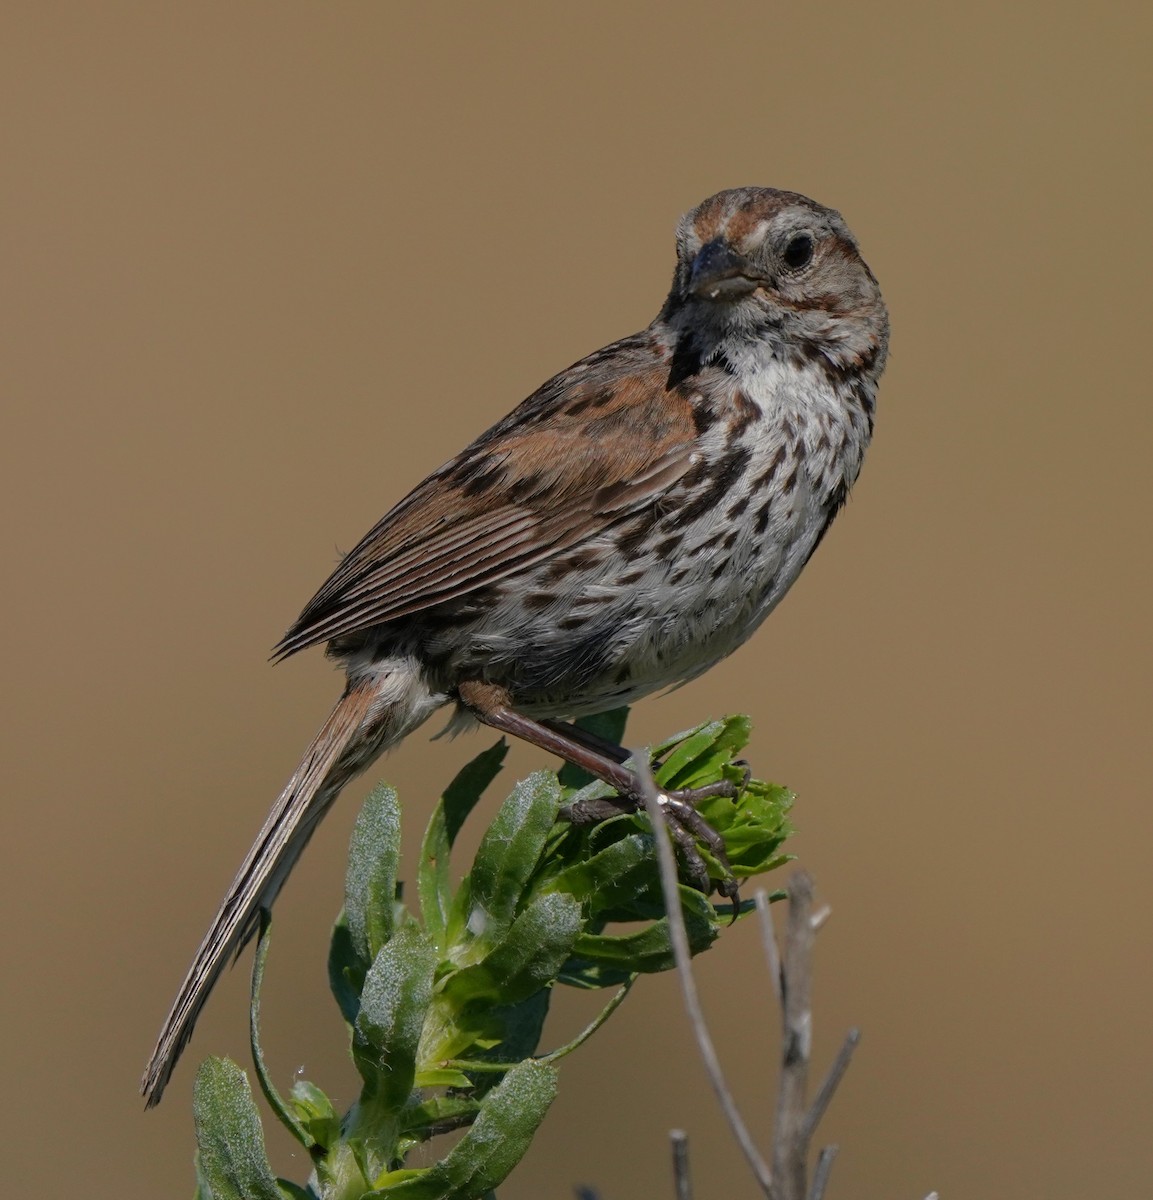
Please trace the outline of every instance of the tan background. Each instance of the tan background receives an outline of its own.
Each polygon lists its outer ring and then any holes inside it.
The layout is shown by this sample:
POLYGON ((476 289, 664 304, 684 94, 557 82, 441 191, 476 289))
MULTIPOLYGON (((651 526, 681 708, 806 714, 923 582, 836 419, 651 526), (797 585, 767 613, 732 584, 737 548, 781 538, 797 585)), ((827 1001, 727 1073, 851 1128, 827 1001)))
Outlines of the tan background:
MULTIPOLYGON (((653 737, 730 708, 755 714, 757 768, 799 790, 797 850, 836 910, 819 949, 818 1054, 858 1022, 865 1040, 825 1130, 843 1146, 831 1197, 913 1200, 935 1186, 948 1198, 1144 1195, 1153 1169, 1153 803, 1150 799, 1150 307, 1147 6, 710 3, 706 5, 63 4, 7 3, 0 48, 0 372, 4 505, 3 1191, 12 1195, 158 1197, 191 1192, 190 1088, 195 1062, 210 1051, 245 1057, 245 968, 218 989, 162 1108, 145 1116, 135 1085, 163 1011, 222 889, 338 684, 316 652, 274 670, 264 655, 336 559, 391 502, 556 369, 648 321, 664 297, 677 215, 720 187, 759 182, 799 189, 843 210, 886 290, 895 331, 875 445, 853 502, 792 596, 750 647, 687 690, 639 708, 633 733, 653 737)), ((717 1116, 670 981, 648 981, 598 1040, 565 1064, 562 1095, 507 1198, 567 1197, 574 1182, 596 1183, 607 1199, 668 1194, 665 1130, 689 1128, 702 1195, 753 1195, 717 1116)), ((270 1058, 283 1081, 299 1066, 346 1102, 353 1082, 321 966, 358 789, 328 822, 281 902, 266 1005, 270 1058)), ((758 945, 750 924, 699 964, 722 1047, 746 1106, 762 1112, 772 1043, 758 945)), ((419 824, 435 786, 485 741, 430 744, 418 735, 385 764, 419 824)), ((273 1129, 277 1167, 302 1179, 306 1167, 273 1129)), ((565 1000, 553 1036, 574 1029, 584 1009, 565 1000)))

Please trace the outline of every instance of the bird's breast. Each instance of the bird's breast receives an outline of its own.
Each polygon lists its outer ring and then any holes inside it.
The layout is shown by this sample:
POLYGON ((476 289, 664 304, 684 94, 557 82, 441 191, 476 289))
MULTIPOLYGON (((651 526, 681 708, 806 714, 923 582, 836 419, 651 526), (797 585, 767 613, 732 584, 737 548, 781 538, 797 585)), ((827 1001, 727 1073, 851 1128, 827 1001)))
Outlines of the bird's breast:
POLYGON ((525 711, 550 717, 606 709, 694 677, 741 645, 779 602, 799 574, 857 474, 867 438, 867 421, 834 396, 822 378, 797 378, 795 372, 736 378, 729 387, 695 401, 704 406, 689 469, 663 495, 570 552, 562 553, 506 587, 460 641, 445 646, 454 673, 473 673, 507 686, 525 711))

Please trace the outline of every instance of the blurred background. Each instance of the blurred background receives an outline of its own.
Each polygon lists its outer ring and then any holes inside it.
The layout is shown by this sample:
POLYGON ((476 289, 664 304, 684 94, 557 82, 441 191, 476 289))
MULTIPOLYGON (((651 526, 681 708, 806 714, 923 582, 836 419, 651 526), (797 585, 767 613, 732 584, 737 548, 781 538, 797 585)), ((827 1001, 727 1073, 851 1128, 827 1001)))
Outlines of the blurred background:
MULTIPOLYGON (((1134 4, 690 4, 50 3, 9 0, 0 41, 0 370, 4 559, 3 1095, 10 1194, 152 1197, 192 1192, 191 1082, 201 1057, 227 1052, 246 1064, 247 960, 218 987, 160 1110, 144 1114, 136 1083, 169 1000, 233 870, 340 684, 318 651, 272 668, 265 655, 336 561, 397 498, 560 367, 649 321, 664 299, 678 214, 720 188, 751 183, 798 189, 842 210, 883 285, 895 331, 874 444, 854 498, 796 588, 752 643, 700 682, 634 712, 633 739, 653 739, 727 710, 753 714, 756 771, 796 789, 796 852, 834 910, 817 951, 816 1056, 822 1066, 854 1023, 864 1040, 823 1132, 841 1145, 830 1198, 1138 1195, 1153 1172, 1153 907, 1151 770, 1148 7, 1134 4)), ((688 1129, 700 1195, 755 1195, 705 1082, 672 979, 645 980, 605 1031, 565 1063, 560 1098, 506 1197, 670 1195, 666 1130, 688 1129)), ((282 1084, 299 1068, 347 1104, 354 1078, 323 972, 328 927, 340 906, 346 840, 366 778, 328 819, 279 903, 265 1002, 268 1058, 282 1084)), ((776 1019, 752 922, 698 962, 717 1039, 752 1122, 769 1120, 776 1019)), ((444 781, 489 738, 429 743, 430 725, 375 770, 400 787, 412 836, 444 781)), ((308 1174, 277 1125, 267 1125, 273 1164, 291 1178, 308 1174)), ((571 1035, 589 1006, 564 996, 550 1038, 571 1035)), ((543 761, 518 749, 506 782, 543 761)))

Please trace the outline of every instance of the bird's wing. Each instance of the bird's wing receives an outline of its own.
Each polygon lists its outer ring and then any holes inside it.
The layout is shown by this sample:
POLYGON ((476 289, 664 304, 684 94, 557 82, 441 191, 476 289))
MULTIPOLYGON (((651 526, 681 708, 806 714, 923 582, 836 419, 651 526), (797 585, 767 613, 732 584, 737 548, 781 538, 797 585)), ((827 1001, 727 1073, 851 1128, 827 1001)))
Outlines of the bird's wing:
POLYGON ((668 367, 653 351, 623 343, 616 363, 606 350, 552 380, 399 503, 346 556, 275 649, 277 658, 456 599, 579 546, 651 503, 689 470, 695 431, 692 401, 680 390, 666 390, 668 367))

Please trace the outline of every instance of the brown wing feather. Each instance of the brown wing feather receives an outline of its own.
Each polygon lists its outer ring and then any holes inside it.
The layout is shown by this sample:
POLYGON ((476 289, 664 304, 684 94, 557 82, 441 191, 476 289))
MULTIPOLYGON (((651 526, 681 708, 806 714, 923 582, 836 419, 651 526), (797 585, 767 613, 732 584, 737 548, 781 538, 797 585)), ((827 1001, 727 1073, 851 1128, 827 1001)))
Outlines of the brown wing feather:
POLYGON ((695 431, 692 403, 680 390, 666 391, 669 367, 659 349, 641 335, 592 356, 555 378, 424 482, 391 510, 341 562, 276 648, 277 658, 461 597, 575 547, 657 497, 688 470, 695 431))

